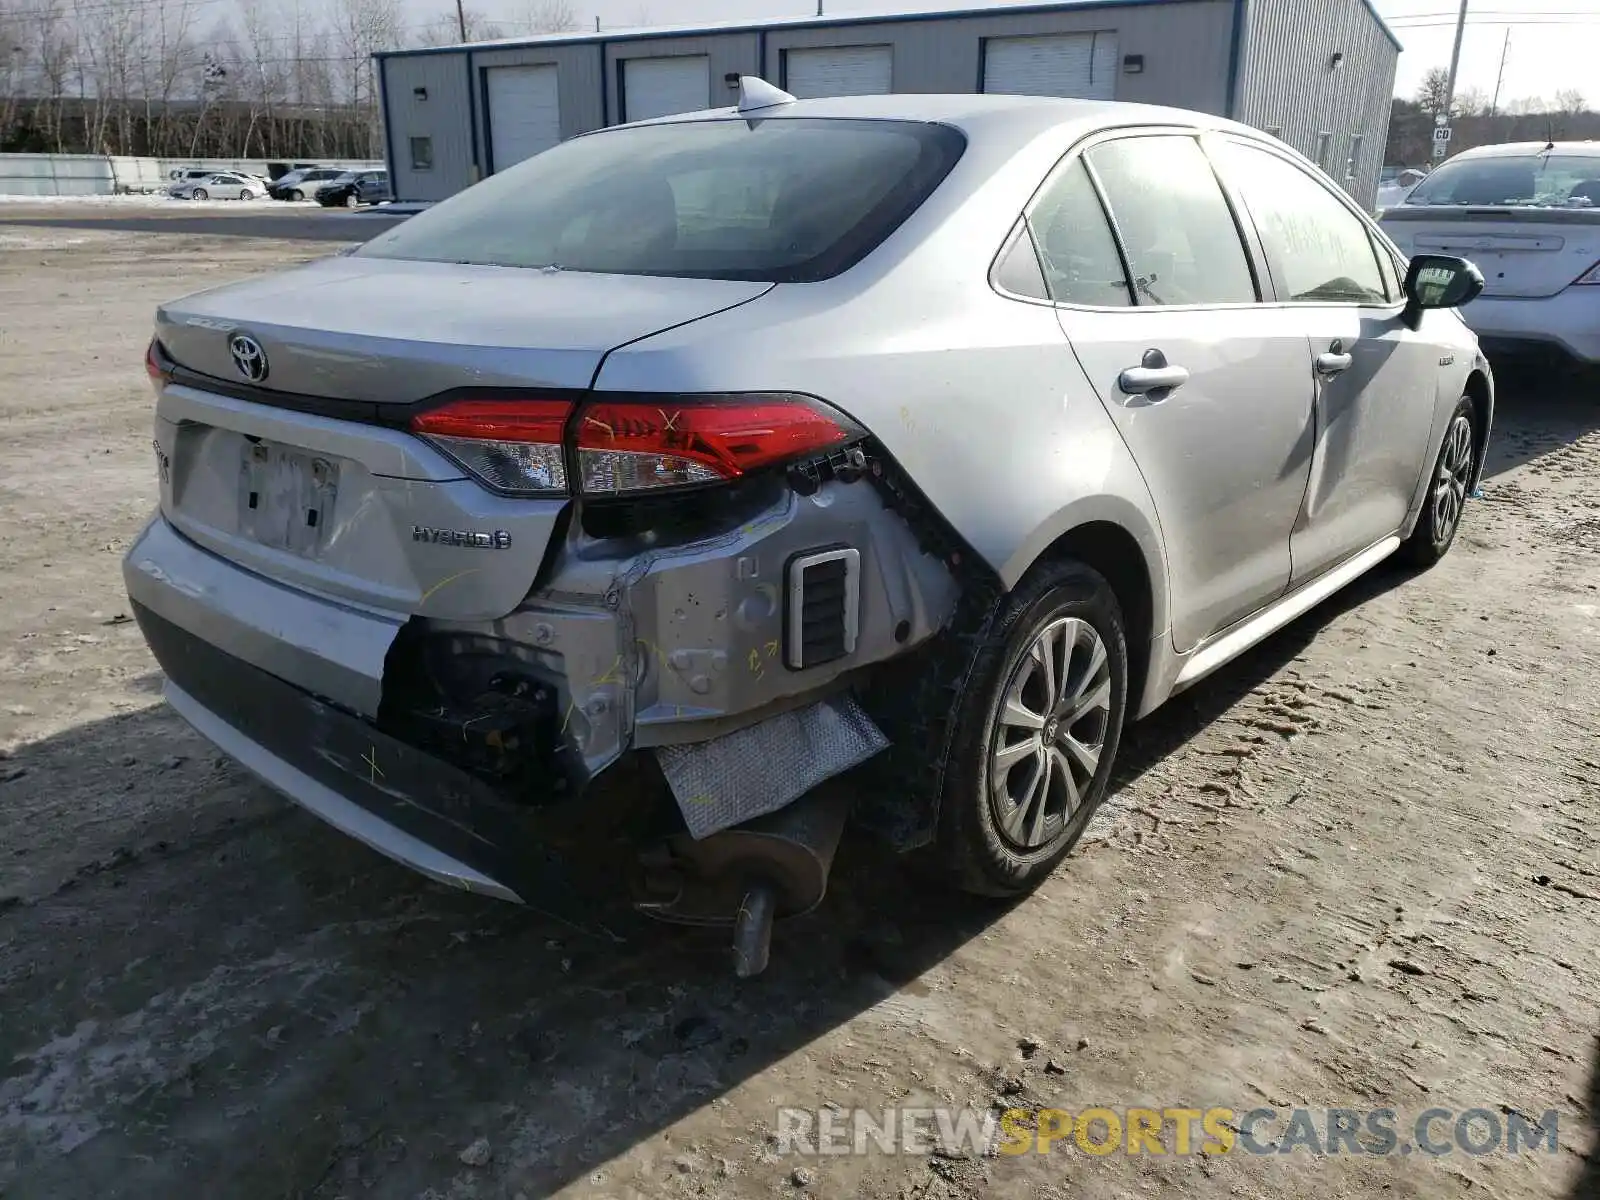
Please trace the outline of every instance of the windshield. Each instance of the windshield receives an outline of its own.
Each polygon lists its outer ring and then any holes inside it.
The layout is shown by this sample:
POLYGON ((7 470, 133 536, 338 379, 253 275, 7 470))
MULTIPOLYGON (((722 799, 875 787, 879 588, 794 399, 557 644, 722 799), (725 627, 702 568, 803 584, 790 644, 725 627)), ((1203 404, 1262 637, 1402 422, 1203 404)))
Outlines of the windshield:
POLYGON ((1475 205, 1600 206, 1600 154, 1587 155, 1551 153, 1459 159, 1443 164, 1418 184, 1404 202, 1408 205, 1475 205))
POLYGON ((609 273, 801 283, 830 277, 863 258, 907 218, 943 180, 965 147, 964 137, 950 127, 910 121, 776 118, 757 121, 705 120, 615 129, 572 139, 493 176, 363 245, 357 256, 609 273))

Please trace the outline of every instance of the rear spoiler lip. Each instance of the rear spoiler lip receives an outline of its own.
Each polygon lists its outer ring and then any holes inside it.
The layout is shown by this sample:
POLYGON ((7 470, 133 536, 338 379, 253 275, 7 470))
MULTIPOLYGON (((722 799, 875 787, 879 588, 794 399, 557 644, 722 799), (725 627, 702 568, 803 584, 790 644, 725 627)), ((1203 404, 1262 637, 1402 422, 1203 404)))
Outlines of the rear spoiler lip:
POLYGON ((1498 222, 1524 221, 1547 224, 1600 225, 1600 206, 1576 208, 1533 206, 1510 206, 1403 205, 1385 209, 1380 218, 1380 224, 1409 222, 1460 223, 1475 221, 1498 222))

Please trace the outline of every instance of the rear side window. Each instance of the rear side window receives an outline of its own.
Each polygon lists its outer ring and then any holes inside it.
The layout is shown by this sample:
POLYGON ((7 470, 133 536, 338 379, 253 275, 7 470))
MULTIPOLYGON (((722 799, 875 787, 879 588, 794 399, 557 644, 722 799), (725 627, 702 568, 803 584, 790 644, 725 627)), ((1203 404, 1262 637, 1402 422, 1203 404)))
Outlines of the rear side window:
POLYGON ((1226 140, 1215 149, 1218 162, 1247 205, 1263 245, 1280 299, 1302 302, 1384 303, 1390 298, 1367 228, 1327 187, 1308 172, 1274 153, 1226 140))
POLYGON ((1196 305, 1250 303, 1257 300, 1255 284, 1236 223, 1208 159, 1192 137, 1176 135, 1126 137, 1090 149, 1088 162, 1100 181, 1134 284, 1136 302, 1140 305, 1196 305))
POLYGON ((1050 297, 1058 302, 1120 308, 1131 303, 1126 275, 1100 201, 1081 160, 1075 159, 1061 168, 1046 185, 1028 213, 1050 297))
POLYGON ((831 277, 869 254, 925 200, 954 166, 966 144, 961 134, 948 127, 924 122, 774 118, 752 123, 741 120, 694 121, 609 130, 572 139, 499 173, 368 242, 357 254, 366 256, 608 273, 802 283, 831 277))

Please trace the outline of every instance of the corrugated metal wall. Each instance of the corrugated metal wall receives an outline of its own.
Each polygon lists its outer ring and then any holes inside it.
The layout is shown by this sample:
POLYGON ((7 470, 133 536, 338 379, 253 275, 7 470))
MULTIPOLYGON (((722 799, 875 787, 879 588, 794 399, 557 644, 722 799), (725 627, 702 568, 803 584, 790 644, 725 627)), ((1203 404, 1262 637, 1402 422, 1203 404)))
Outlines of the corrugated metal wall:
POLYGON ((1320 6, 1289 0, 1247 0, 1246 31, 1235 118, 1278 134, 1284 141, 1316 161, 1323 135, 1327 135, 1326 171, 1370 211, 1374 206, 1388 128, 1398 49, 1363 0, 1324 0, 1320 6), (1360 138, 1354 179, 1345 176, 1355 138, 1360 138), (1337 67, 1331 65, 1335 53, 1344 55, 1337 67))
POLYGON ((466 54, 440 54, 387 57, 380 60, 385 120, 385 134, 392 189, 397 200, 440 201, 474 182, 473 119, 466 54), (426 139, 432 160, 430 168, 413 166, 412 139, 426 139))
POLYGON ((710 58, 710 108, 732 103, 726 75, 754 73, 777 83, 784 49, 886 44, 892 48, 894 92, 965 93, 978 90, 985 38, 1115 30, 1119 54, 1143 56, 1142 72, 1117 74, 1115 99, 1178 106, 1219 114, 1225 111, 1235 0, 1114 0, 1043 11, 987 13, 928 19, 892 19, 679 35, 603 37, 507 47, 402 53, 382 58, 388 149, 397 199, 435 201, 467 186, 488 168, 488 124, 493 122, 483 95, 482 70, 495 65, 550 64, 557 65, 564 138, 618 121, 620 67, 626 60, 670 54, 704 54, 710 58), (411 167, 410 138, 431 139, 433 168, 422 172, 411 167))
POLYGON ((782 49, 879 44, 893 47, 893 91, 900 93, 969 93, 979 88, 984 38, 1115 30, 1120 55, 1143 55, 1143 72, 1117 76, 1116 100, 1180 106, 1220 114, 1225 110, 1233 0, 1197 0, 1188 2, 1086 6, 1049 12, 1003 13, 917 21, 890 21, 833 27, 775 27, 767 33, 767 78, 776 80, 782 49))
POLYGON ((752 31, 701 36, 678 36, 611 42, 606 45, 606 85, 608 122, 617 123, 623 107, 619 84, 625 72, 621 65, 629 60, 662 56, 703 55, 709 58, 709 90, 706 99, 707 108, 725 107, 736 102, 736 92, 727 87, 725 75, 760 74, 758 35, 752 31))

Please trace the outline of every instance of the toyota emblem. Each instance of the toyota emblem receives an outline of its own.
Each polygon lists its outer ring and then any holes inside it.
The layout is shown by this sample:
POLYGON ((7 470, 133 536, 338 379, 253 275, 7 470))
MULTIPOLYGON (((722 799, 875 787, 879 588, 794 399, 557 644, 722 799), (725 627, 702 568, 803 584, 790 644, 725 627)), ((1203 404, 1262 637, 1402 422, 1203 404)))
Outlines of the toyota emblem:
POLYGON ((265 379, 268 373, 268 363, 263 347, 252 337, 242 333, 235 333, 229 340, 229 349, 233 362, 240 374, 247 380, 253 383, 258 383, 265 379))

